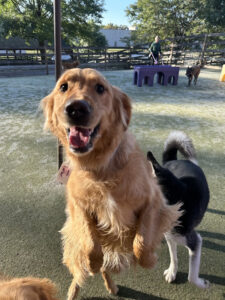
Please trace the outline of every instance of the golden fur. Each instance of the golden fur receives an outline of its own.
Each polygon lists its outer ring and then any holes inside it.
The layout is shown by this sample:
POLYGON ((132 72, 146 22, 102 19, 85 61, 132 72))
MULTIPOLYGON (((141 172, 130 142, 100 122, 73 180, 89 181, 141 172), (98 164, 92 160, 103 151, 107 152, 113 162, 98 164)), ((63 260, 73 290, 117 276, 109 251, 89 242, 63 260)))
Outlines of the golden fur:
POLYGON ((45 278, 45 279, 34 278, 30 277, 24 278, 16 278, 9 280, 4 279, 0 280, 0 300, 57 300, 56 295, 56 289, 54 284, 49 280, 45 278))
POLYGON ((109 272, 118 272, 136 262, 146 268, 152 268, 156 262, 156 249, 165 233, 173 226, 179 216, 178 207, 168 206, 152 173, 152 167, 140 150, 133 135, 127 130, 131 117, 131 101, 129 97, 117 88, 110 85, 102 75, 93 69, 71 69, 62 75, 51 94, 41 100, 46 119, 45 125, 58 137, 65 148, 67 156, 71 163, 72 171, 67 184, 67 220, 61 232, 63 241, 63 260, 74 277, 68 293, 68 300, 75 299, 79 289, 86 277, 97 272, 101 272, 107 289, 111 294, 116 294, 118 289, 109 276, 109 272), (65 107, 70 99, 78 101, 84 99, 90 104, 92 111, 88 124, 88 128, 94 128, 100 123, 99 131, 93 142, 93 147, 83 154, 78 154, 71 151, 67 135, 67 130, 70 126, 65 115, 65 107), (98 93, 95 88, 99 85, 104 86, 104 92, 98 93), (62 92, 62 87, 67 83, 67 90, 62 92))

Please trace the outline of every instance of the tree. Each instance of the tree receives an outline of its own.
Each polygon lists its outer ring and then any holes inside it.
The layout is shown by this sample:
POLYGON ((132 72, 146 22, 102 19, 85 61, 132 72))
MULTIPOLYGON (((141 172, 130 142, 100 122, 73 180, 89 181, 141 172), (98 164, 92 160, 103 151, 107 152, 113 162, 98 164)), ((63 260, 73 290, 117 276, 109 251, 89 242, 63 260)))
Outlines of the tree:
POLYGON ((91 38, 96 41, 96 35, 99 35, 99 26, 101 23, 102 14, 104 10, 103 6, 104 0, 62 0, 62 18, 63 38, 67 40, 68 42, 73 41, 74 38, 78 39, 82 39, 90 42, 91 38))
POLYGON ((90 21, 89 23, 90 29, 89 34, 85 39, 84 43, 85 43, 90 47, 96 47, 105 48, 107 45, 107 41, 105 37, 100 31, 100 26, 95 24, 93 21, 90 21))
MULTIPOLYGON (((1 26, 3 29, 2 35, 5 37, 18 36, 28 40, 34 38, 38 40, 40 48, 44 46, 46 42, 53 44, 53 1, 49 0, 0 0, 0 12, 1 26)), ((86 38, 90 40, 90 31, 93 35, 93 39, 95 39, 95 33, 92 32, 93 27, 90 21, 100 24, 103 10, 103 0, 79 0, 75 1, 71 0, 61 0, 62 12, 62 37, 68 44, 76 38, 77 39, 86 38)))
POLYGON ((224 31, 225 27, 225 0, 193 0, 194 4, 198 13, 198 17, 205 22, 206 27, 208 31, 224 31))
POLYGON ((53 42, 53 9, 52 4, 50 0, 42 1, 23 1, 11 0, 7 1, 3 0, 0 3, 0 16, 2 20, 3 34, 4 37, 13 37, 18 36, 23 38, 27 40, 35 38, 39 41, 39 46, 43 47, 45 41, 53 42))
POLYGON ((108 24, 102 26, 103 29, 115 29, 128 30, 129 29, 128 26, 124 25, 117 25, 112 23, 108 23, 108 24))
POLYGON ((139 46, 144 43, 143 42, 142 39, 140 39, 138 32, 135 30, 131 30, 129 38, 128 36, 127 36, 123 38, 122 38, 119 40, 126 44, 126 47, 134 47, 139 46))
POLYGON ((155 35, 159 35, 161 39, 168 37, 184 36, 193 32, 193 28, 200 26, 200 21, 197 17, 196 9, 191 0, 139 0, 134 4, 129 6, 126 11, 128 16, 132 22, 136 25, 139 38, 144 42, 151 42, 154 38, 155 35))

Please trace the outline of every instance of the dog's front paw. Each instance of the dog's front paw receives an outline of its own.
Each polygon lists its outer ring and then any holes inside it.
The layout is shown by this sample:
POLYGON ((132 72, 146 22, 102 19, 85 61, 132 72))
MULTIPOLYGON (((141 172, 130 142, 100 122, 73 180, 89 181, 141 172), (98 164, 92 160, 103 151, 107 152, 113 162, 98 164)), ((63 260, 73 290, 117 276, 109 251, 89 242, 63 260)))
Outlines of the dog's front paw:
POLYGON ((154 253, 148 252, 150 253, 141 253, 143 254, 139 257, 136 257, 139 264, 144 268, 148 268, 150 269, 154 267, 157 261, 157 255, 154 253))
POLYGON ((166 282, 170 283, 174 281, 176 278, 177 271, 175 267, 171 266, 166 270, 165 269, 164 274, 166 282))
POLYGON ((102 276, 104 280, 105 286, 108 292, 113 295, 117 295, 117 294, 119 290, 118 288, 113 281, 107 272, 103 270, 102 272, 102 276))
POLYGON ((196 278, 198 279, 193 280, 195 279, 189 279, 189 281, 197 286, 197 287, 205 289, 205 288, 209 288, 210 286, 210 282, 207 280, 200 278, 196 278))
POLYGON ((111 293, 109 294, 116 295, 117 295, 119 290, 119 288, 115 285, 114 285, 109 292, 111 293))

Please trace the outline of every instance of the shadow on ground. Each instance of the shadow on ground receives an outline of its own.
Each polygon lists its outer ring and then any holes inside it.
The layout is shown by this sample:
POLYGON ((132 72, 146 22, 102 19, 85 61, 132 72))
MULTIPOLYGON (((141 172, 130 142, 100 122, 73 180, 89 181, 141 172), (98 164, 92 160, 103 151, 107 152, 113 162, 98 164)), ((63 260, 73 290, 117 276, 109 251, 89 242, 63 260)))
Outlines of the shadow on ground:
MULTIPOLYGON (((148 294, 123 286, 118 285, 119 290, 118 295, 119 297, 123 297, 124 299, 129 298, 127 299, 142 300, 168 300, 167 298, 163 298, 161 297, 155 296, 148 294)), ((81 298, 81 300, 114 300, 118 297, 112 297, 114 298, 108 297, 90 297, 86 298, 81 298)))
MULTIPOLYGON (((222 215, 225 215, 225 211, 214 209, 212 209, 208 208, 207 211, 211 213, 222 215)), ((225 236, 224 234, 223 240, 225 240, 225 236)))

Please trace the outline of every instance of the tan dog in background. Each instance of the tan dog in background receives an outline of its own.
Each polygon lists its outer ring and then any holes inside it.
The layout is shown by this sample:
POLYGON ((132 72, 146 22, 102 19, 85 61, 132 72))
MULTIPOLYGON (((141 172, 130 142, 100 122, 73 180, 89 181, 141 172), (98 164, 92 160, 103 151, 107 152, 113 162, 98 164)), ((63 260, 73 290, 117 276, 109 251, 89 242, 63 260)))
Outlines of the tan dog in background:
POLYGON ((188 67, 186 70, 186 75, 188 78, 188 86, 190 86, 193 78, 194 76, 194 85, 196 85, 197 81, 198 78, 201 70, 201 66, 199 65, 195 65, 191 67, 188 67))
POLYGON ((0 279, 0 300, 57 300, 56 295, 56 288, 54 284, 49 280, 45 278, 43 279, 28 277, 24 278, 16 278, 9 280, 4 279, 0 279))
POLYGON ((78 60, 76 60, 72 62, 62 62, 63 69, 64 71, 70 69, 78 67, 79 65, 80 64, 78 60))
POLYGON ((67 156, 71 163, 72 171, 67 184, 67 220, 61 232, 63 241, 64 251, 63 260, 74 277, 68 292, 68 300, 75 299, 81 286, 89 275, 101 272, 107 289, 111 294, 117 294, 118 289, 110 277, 109 272, 119 272, 135 262, 145 268, 152 268, 157 261, 156 250, 165 232, 172 228, 180 215, 179 206, 168 206, 152 173, 152 167, 140 150, 133 135, 129 132, 128 127, 131 117, 131 101, 128 96, 117 88, 109 84, 101 74, 92 69, 72 69, 65 72, 58 81, 53 91, 41 101, 46 119, 45 125, 58 137, 65 148, 67 156))

